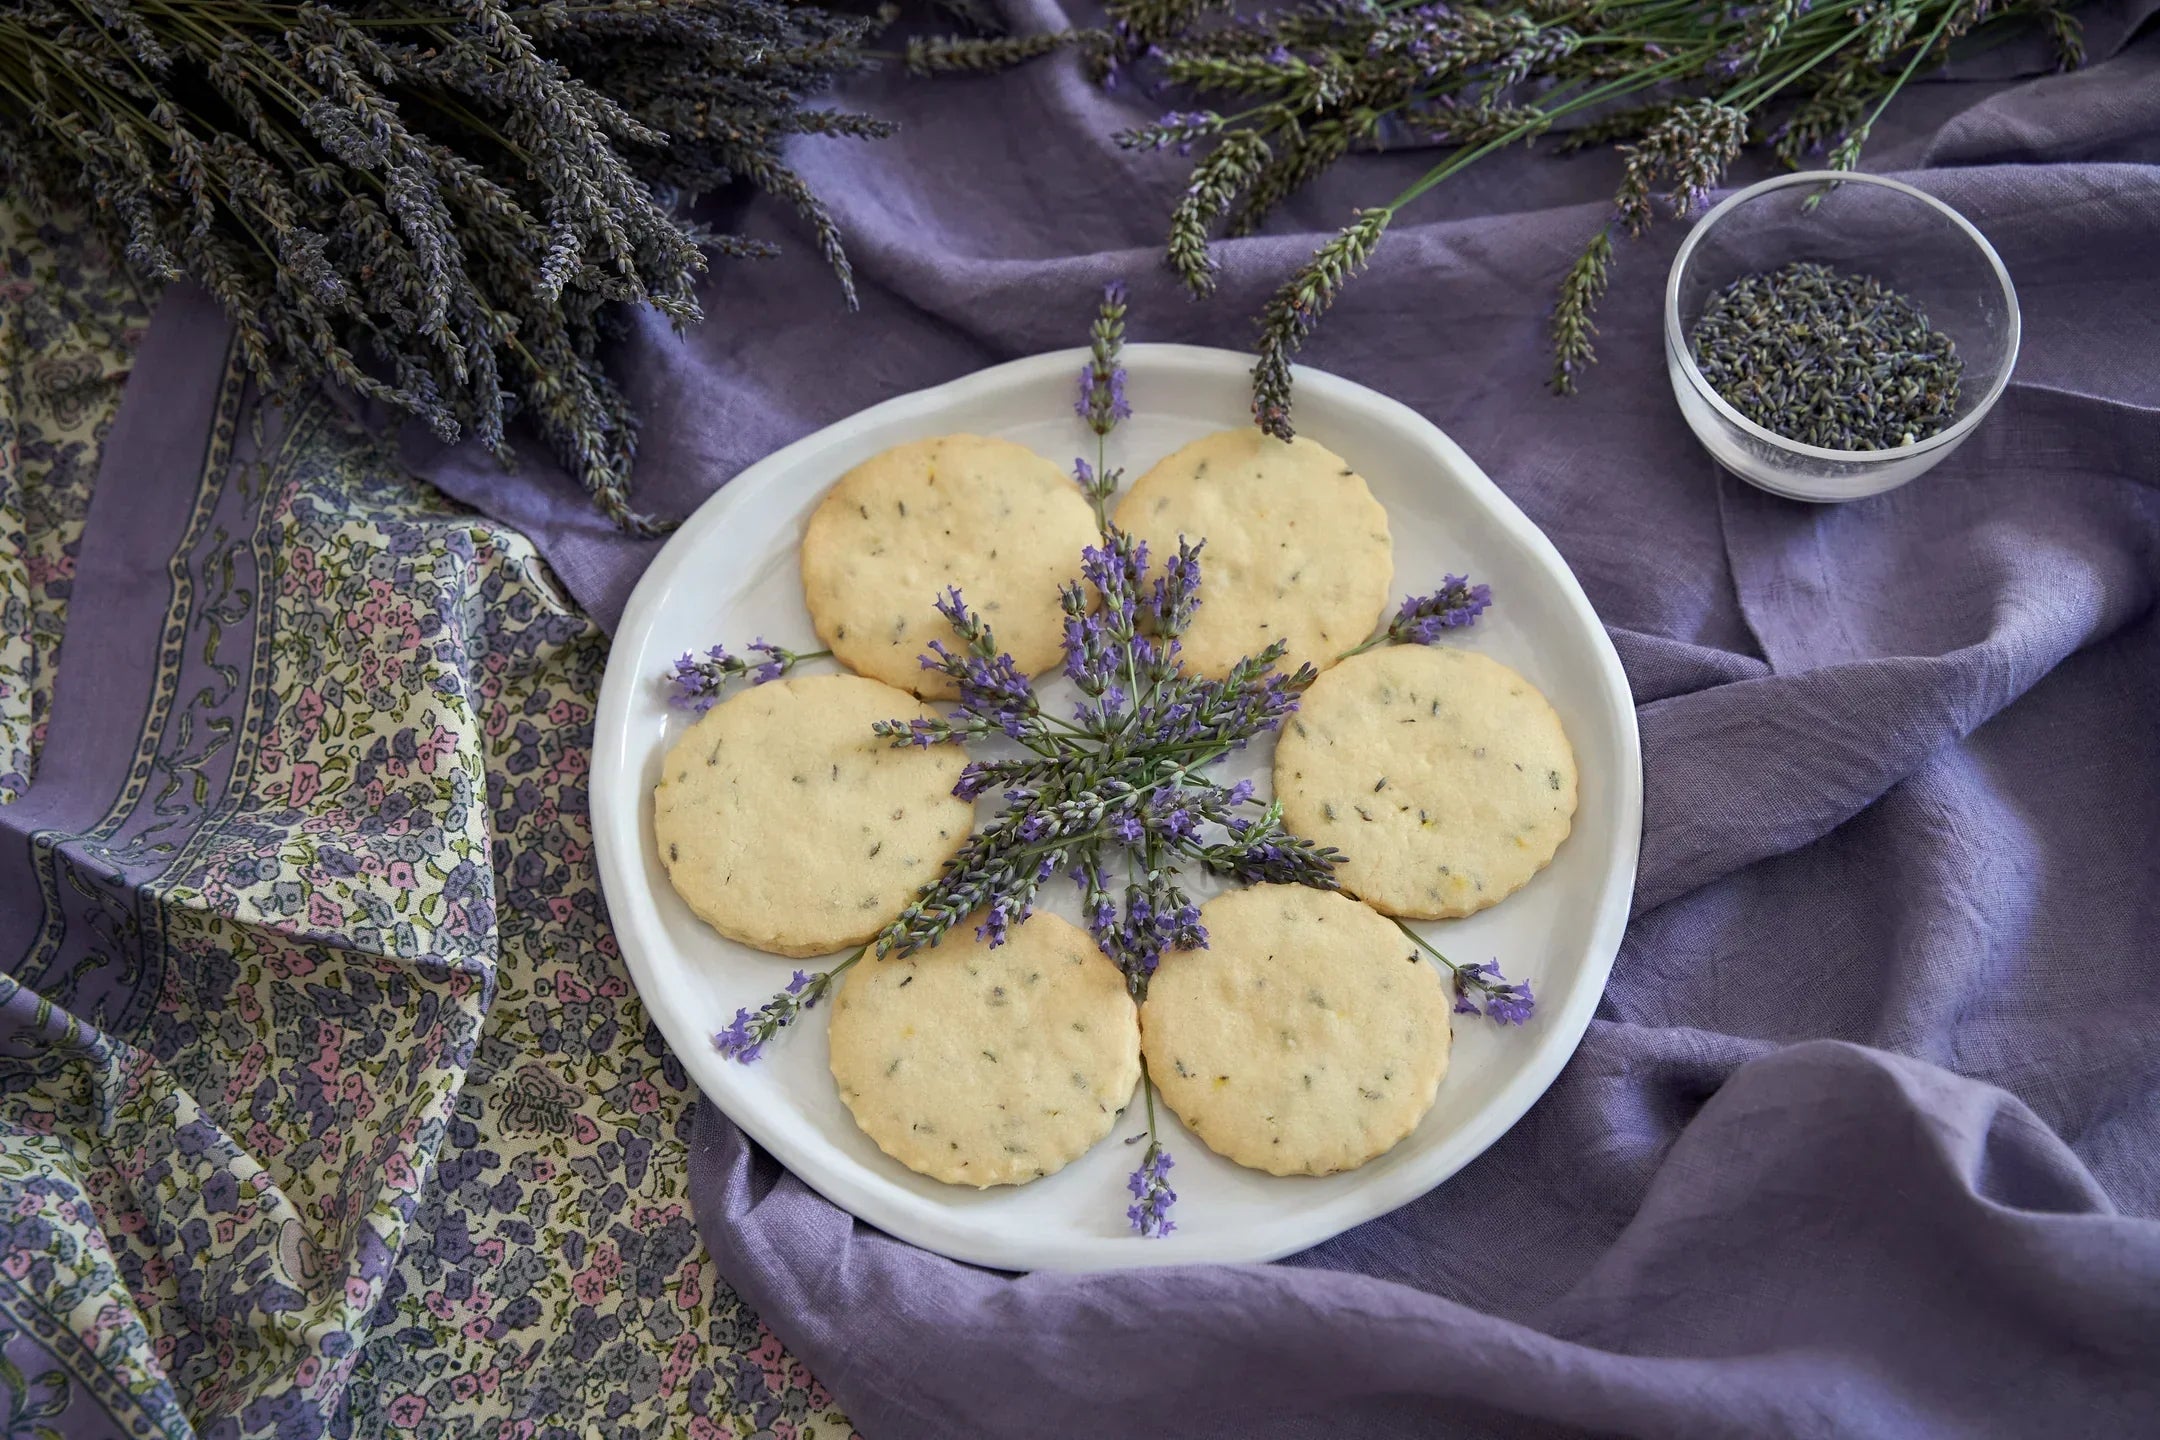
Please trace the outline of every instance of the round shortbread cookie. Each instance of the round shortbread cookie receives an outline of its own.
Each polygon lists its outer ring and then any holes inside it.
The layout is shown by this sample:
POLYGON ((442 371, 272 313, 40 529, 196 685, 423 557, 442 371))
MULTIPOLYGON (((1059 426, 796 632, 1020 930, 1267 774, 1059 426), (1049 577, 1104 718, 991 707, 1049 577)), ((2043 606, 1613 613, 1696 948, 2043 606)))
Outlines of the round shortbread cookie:
POLYGON ((1363 1165, 1407 1137, 1431 1107, 1449 1060, 1451 1003, 1443 985, 1392 922, 1344 895, 1293 885, 1264 885, 1222 894, 1202 908, 1208 948, 1169 955, 1152 980, 1141 1018, 1148 1072, 1167 1103, 1214 1151, 1239 1164, 1275 1174, 1329 1174, 1363 1165))
POLYGON ((1570 744, 1550 703, 1517 672, 1476 652, 1396 644, 1350 658, 1315 682, 1280 736, 1274 764, 1274 785, 1290 830, 1345 854, 1336 876, 1344 887, 1383 912, 1417 919, 1465 916, 1496 903, 1524 885, 1547 864, 1570 831, 1577 795, 1577 771, 1570 744))
POLYGON ((873 721, 927 715, 917 698, 862 676, 785 678, 750 688, 708 711, 668 752, 654 795, 654 826, 661 857, 674 887, 696 914, 726 936, 771 953, 796 957, 823 954, 867 940, 893 920, 973 830, 973 805, 951 794, 967 758, 954 746, 896 748, 870 731, 873 721))
POLYGON ((1388 517, 1365 483, 1342 458, 1303 436, 1285 444, 1250 428, 1221 432, 1190 443, 1154 465, 1118 504, 1118 526, 1146 540, 1157 555, 1174 552, 1179 538, 1204 541, 1198 611, 1180 641, 1187 671, 1220 679, 1234 663, 1280 638, 1289 646, 1280 667, 1287 674, 1305 661, 1325 670, 1341 652, 1367 639, 1388 602, 1393 564, 1388 517))
POLYGON ((904 958, 866 956, 841 982, 830 1028, 831 1069, 842 1098, 865 1133, 902 1165, 943 1182, 981 1187, 1025 1183, 1058 1170, 1103 1139, 1133 1095, 1140 1073, 1136 1011, 1118 971, 1085 932, 1052 914, 1040 913, 1011 929, 1006 943, 994 949, 975 937, 973 918, 955 927, 939 945, 904 958))
POLYGON ((958 690, 948 678, 919 663, 933 638, 954 647, 954 632, 933 605, 949 586, 958 588, 1023 674, 1036 675, 1060 662, 1063 627, 1058 588, 1079 573, 1081 550, 1099 538, 1091 508, 1069 476, 1035 452, 1009 441, 962 434, 906 443, 883 452, 844 474, 810 515, 800 551, 805 598, 818 634, 838 658, 853 670, 931 698, 953 698, 958 690))

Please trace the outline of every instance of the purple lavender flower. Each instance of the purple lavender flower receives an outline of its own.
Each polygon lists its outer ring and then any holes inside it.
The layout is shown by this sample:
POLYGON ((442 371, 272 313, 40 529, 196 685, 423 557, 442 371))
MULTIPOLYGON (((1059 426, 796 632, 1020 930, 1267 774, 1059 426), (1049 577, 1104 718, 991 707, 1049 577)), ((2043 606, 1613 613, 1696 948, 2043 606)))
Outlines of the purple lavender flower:
POLYGON ((755 1062, 761 1051, 763 1043, 754 1037, 754 1029, 758 1016, 745 1007, 737 1011, 730 1025, 714 1035, 713 1043, 723 1056, 746 1064, 755 1062))
POLYGON ((743 678, 758 685, 780 678, 801 662, 829 655, 829 651, 796 652, 759 638, 748 649, 763 658, 755 662, 744 656, 731 655, 722 645, 712 645, 702 659, 686 651, 662 678, 670 688, 669 702, 702 714, 716 703, 728 681, 743 678))
POLYGON ((731 658, 721 645, 713 645, 708 652, 709 660, 702 662, 687 651, 677 660, 667 678, 672 688, 670 703, 692 709, 701 714, 715 703, 722 678, 717 668, 726 665, 731 658))
MULTIPOLYGON (((1174 148, 1181 155, 1190 155, 1196 141, 1220 130, 1223 124, 1221 116, 1212 112, 1189 112, 1171 111, 1164 114, 1152 125, 1137 132, 1137 148, 1150 149, 1174 148)), ((1149 52, 1160 54, 1152 45, 1149 52)))
POLYGON ((1115 925, 1117 916, 1114 902, 1104 895, 1092 903, 1087 910, 1087 920, 1091 934, 1100 941, 1115 925))
POLYGON ((1162 573, 1154 582, 1142 613, 1157 634, 1175 640, 1189 625, 1200 603, 1200 573, 1199 558, 1206 541, 1188 544, 1180 535, 1178 553, 1165 558, 1162 573))
POLYGON ((725 1057, 746 1065, 756 1061, 771 1038, 817 1004, 838 976, 861 958, 862 951, 829 971, 812 974, 797 969, 784 989, 756 1010, 739 1009, 728 1026, 713 1035, 714 1047, 725 1057))
POLYGON ((1406 597, 1382 637, 1395 644, 1434 644, 1447 629, 1470 626, 1493 603, 1490 587, 1484 584, 1471 585, 1467 576, 1445 576, 1441 587, 1428 595, 1406 597))
POLYGON ((788 652, 781 647, 768 643, 760 636, 750 645, 750 650, 767 658, 755 668, 754 683, 763 684, 779 678, 786 672, 788 652))
POLYGON ((1163 1238, 1176 1229, 1176 1224, 1167 1217, 1177 1198, 1166 1177, 1174 1164, 1172 1156, 1151 1138, 1140 1165, 1129 1178, 1128 1187, 1136 1202, 1128 1209, 1128 1218, 1135 1232, 1146 1238, 1163 1238))
POLYGON ((1486 1017, 1500 1024, 1523 1025, 1532 1015, 1535 1003, 1530 982, 1525 981, 1512 986, 1495 988, 1489 995, 1485 1011, 1486 1017))
MULTIPOLYGON (((928 642, 929 653, 919 658, 922 668, 951 677, 960 692, 961 712, 951 730, 939 732, 950 738, 976 738, 995 730, 1020 740, 1039 716, 1039 703, 1029 679, 1020 673, 1011 657, 998 651, 992 631, 967 605, 961 591, 953 586, 933 604, 965 645, 956 651, 935 638, 928 642)), ((899 736, 899 722, 881 722, 873 729, 880 735, 899 736)))
MULTIPOLYGON (((1084 496, 1095 510, 1099 526, 1107 527, 1107 503, 1116 493, 1122 480, 1122 469, 1104 468, 1098 475, 1085 459, 1076 458, 1074 465, 1074 477, 1084 496)), ((1116 372, 1113 400, 1122 404, 1123 371, 1116 372)))
POLYGON ((1500 1025, 1521 1025, 1531 1018, 1536 1003, 1530 982, 1511 982, 1504 979, 1496 960, 1479 964, 1453 966, 1454 1012, 1464 1014, 1480 1014, 1500 1025))
POLYGON ((1123 282, 1113 282, 1105 287, 1091 331, 1091 357, 1080 373, 1076 412, 1098 436, 1107 436, 1119 421, 1132 414, 1125 393, 1125 370, 1118 362, 1122 347, 1127 294, 1123 282))
POLYGON ((1182 787, 1165 784, 1147 798, 1154 829, 1164 839, 1174 841, 1190 839, 1197 833, 1199 818, 1194 808, 1185 802, 1182 787))
POLYGON ((1084 364, 1079 373, 1078 397, 1074 407, 1076 414, 1083 420, 1094 424, 1098 403, 1098 386, 1107 396, 1107 377, 1098 378, 1097 366, 1091 361, 1084 364))
POLYGON ((1067 677, 1076 684, 1083 683, 1089 677, 1091 641, 1100 628, 1100 617, 1092 614, 1080 615, 1068 615, 1064 622, 1064 670, 1067 677))
POLYGON ((1149 549, 1146 542, 1117 531, 1106 537, 1104 545, 1083 547, 1081 567, 1083 578, 1101 594, 1107 625, 1128 631, 1140 613, 1139 592, 1149 566, 1149 549))

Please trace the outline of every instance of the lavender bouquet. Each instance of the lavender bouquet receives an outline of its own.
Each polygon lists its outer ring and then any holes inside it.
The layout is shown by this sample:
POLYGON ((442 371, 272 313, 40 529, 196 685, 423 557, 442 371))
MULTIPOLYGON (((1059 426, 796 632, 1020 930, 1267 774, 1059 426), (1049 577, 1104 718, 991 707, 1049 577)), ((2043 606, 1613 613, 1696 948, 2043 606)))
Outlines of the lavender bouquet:
MULTIPOLYGON (((1201 603, 1204 541, 1184 542, 1156 565, 1147 544, 1118 529, 1107 516, 1122 475, 1107 466, 1104 441, 1129 411, 1122 365, 1125 292, 1113 284, 1098 309, 1075 410, 1097 438, 1095 461, 1076 460, 1075 479, 1095 508, 1102 540, 1081 553, 1078 578, 1063 587, 1065 674, 1081 696, 1068 717, 1052 713, 957 588, 934 601, 955 642, 933 641, 921 664, 954 680, 960 701, 951 716, 877 722, 875 732, 897 746, 988 745, 1002 753, 966 765, 953 793, 971 801, 996 791, 1005 803, 875 939, 827 971, 796 972, 787 986, 757 1009, 743 1009, 713 1040, 722 1053, 745 1063, 828 994, 839 977, 868 954, 905 956, 932 946, 971 915, 978 939, 994 947, 1030 916, 1045 886, 1062 876, 1075 886, 1087 927, 1138 1003, 1167 953, 1204 947, 1209 937, 1180 875, 1195 871, 1237 884, 1288 883, 1333 890, 1339 853, 1286 831, 1279 805, 1260 801, 1250 780, 1221 785, 1208 772, 1283 722, 1318 675, 1309 664, 1285 675, 1280 640, 1213 680, 1184 673, 1179 639, 1201 603)), ((731 680, 763 683, 824 652, 796 652, 758 641, 749 660, 717 647, 704 658, 685 655, 665 678, 678 702, 702 711, 731 680)), ((1488 587, 1450 576, 1439 591, 1406 599, 1384 630, 1347 655, 1385 643, 1431 644, 1449 629, 1473 623, 1492 601, 1488 587)), ((1451 974, 1458 1011, 1520 1025, 1535 1004, 1529 985, 1506 981, 1496 964, 1458 965, 1405 925, 1404 935, 1451 974)), ((1130 1181, 1129 1220, 1139 1234, 1158 1237, 1172 1231, 1171 1157, 1159 1142, 1152 1081, 1143 1076, 1147 1147, 1130 1181)))
POLYGON ((829 213, 781 155, 791 136, 881 137, 887 123, 808 102, 868 59, 861 44, 878 22, 788 0, 584 0, 571 4, 478 0, 0 0, 0 181, 35 204, 82 204, 146 279, 193 276, 231 316, 246 360, 261 383, 281 391, 325 377, 455 439, 468 433, 507 459, 506 420, 519 412, 621 525, 646 529, 628 504, 636 421, 598 360, 615 302, 651 306, 681 326, 702 318, 695 287, 710 259, 770 255, 769 243, 690 224, 678 202, 740 182, 774 195, 804 215, 851 305, 850 269, 829 213))

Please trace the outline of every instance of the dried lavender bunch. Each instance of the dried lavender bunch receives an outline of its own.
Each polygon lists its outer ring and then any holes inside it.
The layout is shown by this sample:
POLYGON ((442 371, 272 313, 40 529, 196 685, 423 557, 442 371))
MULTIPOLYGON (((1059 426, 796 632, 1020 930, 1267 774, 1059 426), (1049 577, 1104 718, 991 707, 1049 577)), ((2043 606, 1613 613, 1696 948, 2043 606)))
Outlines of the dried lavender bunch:
POLYGON ((278 393, 325 378, 427 424, 447 441, 468 433, 508 460, 507 421, 519 413, 620 524, 645 529, 628 502, 637 425, 599 359, 617 304, 650 305, 681 326, 702 318, 694 290, 710 255, 750 258, 773 253, 763 241, 700 230, 681 217, 681 201, 741 183, 777 196, 802 213, 852 304, 850 273, 830 216, 782 154, 792 136, 882 136, 884 122, 806 103, 868 59, 860 46, 875 22, 788 0, 598 0, 573 5, 451 0, 0 0, 0 179, 35 202, 82 201, 146 278, 195 277, 226 309, 257 380, 278 393))
POLYGON ((1192 155, 1189 183, 1170 215, 1167 261, 1196 295, 1214 288, 1213 237, 1247 233, 1316 176, 1353 151, 1439 144, 1447 149, 1427 173, 1384 204, 1368 204, 1269 300, 1260 317, 1253 416, 1271 434, 1290 436, 1291 358, 1403 208, 1495 150, 1556 131, 1555 149, 1621 146, 1628 166, 1614 209, 1561 280, 1551 326, 1554 390, 1570 392, 1594 358, 1592 315, 1610 277, 1616 229, 1635 235, 1663 207, 1683 214, 1701 206, 1751 138, 1797 168, 1822 151, 1830 168, 1853 168, 1882 109, 1922 70, 1942 63, 1953 41, 1982 26, 2044 25, 2068 66, 2082 59, 2070 3, 2048 0, 1741 0, 1728 6, 1655 0, 1553 0, 1493 7, 1399 0, 1306 0, 1257 15, 1232 15, 1176 0, 1156 0, 1145 12, 1114 4, 1107 50, 1101 32, 1067 32, 1069 43, 1094 43, 1102 58, 1093 71, 1112 84, 1125 72, 1172 89, 1178 108, 1117 138, 1130 148, 1192 155))

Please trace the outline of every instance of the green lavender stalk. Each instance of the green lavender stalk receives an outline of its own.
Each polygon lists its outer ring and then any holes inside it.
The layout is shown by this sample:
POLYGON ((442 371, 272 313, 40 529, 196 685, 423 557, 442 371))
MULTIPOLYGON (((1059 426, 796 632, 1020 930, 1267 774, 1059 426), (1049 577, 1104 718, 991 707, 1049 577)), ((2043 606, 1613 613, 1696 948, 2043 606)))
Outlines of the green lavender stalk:
POLYGON ((1227 212, 1239 192, 1251 184, 1273 157, 1266 141, 1256 130, 1235 130, 1194 169, 1190 183, 1172 215, 1168 255, 1171 266, 1196 296, 1212 292, 1216 282, 1216 266, 1208 234, 1227 212))
POLYGON ((1394 205, 1360 211, 1353 222, 1315 252, 1314 257, 1276 292, 1263 311, 1258 359, 1253 372, 1253 414, 1257 426, 1285 441, 1294 434, 1289 423, 1292 356, 1353 275, 1364 268, 1396 210, 1394 205))

